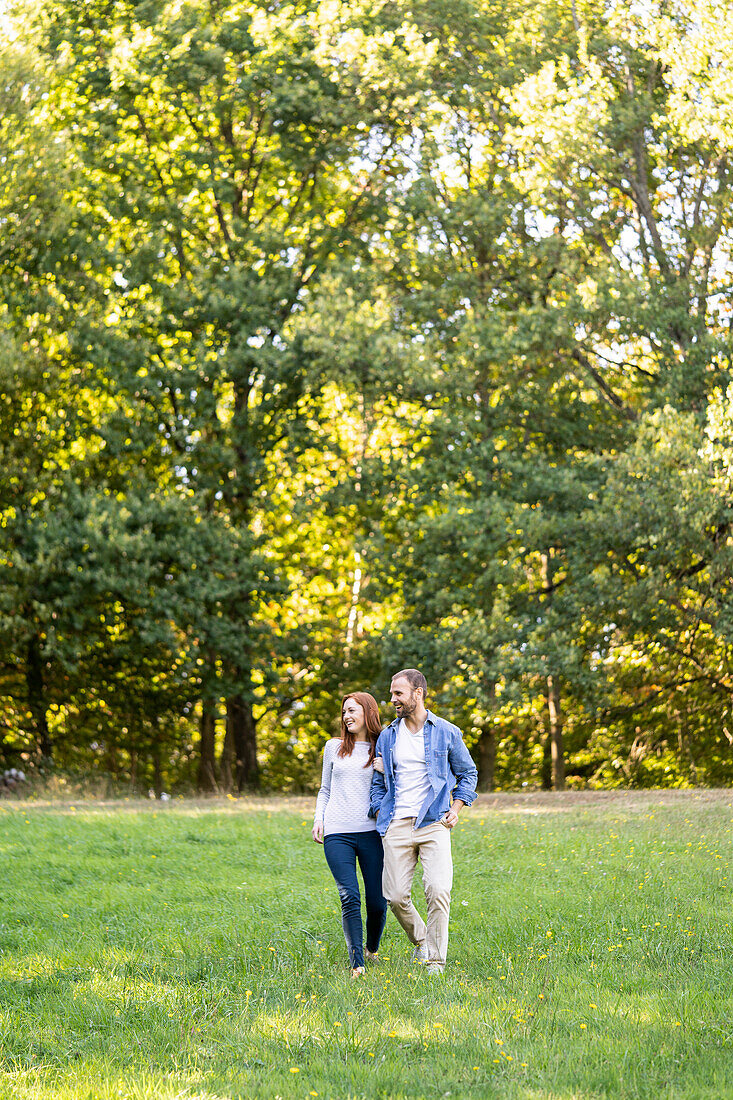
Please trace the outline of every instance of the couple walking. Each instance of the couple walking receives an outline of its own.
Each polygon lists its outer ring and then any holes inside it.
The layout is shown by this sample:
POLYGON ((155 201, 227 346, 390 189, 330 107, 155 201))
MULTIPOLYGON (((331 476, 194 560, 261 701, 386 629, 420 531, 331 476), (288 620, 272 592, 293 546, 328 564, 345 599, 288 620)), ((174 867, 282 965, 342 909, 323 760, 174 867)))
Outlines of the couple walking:
POLYGON ((453 872, 450 833, 464 804, 469 806, 476 796, 477 771, 458 728, 425 708, 427 685, 422 673, 412 668, 397 672, 391 681, 391 701, 397 714, 393 722, 382 730, 376 700, 366 692, 347 693, 342 700, 341 737, 331 739, 324 748, 322 782, 317 798, 312 838, 324 846, 326 859, 338 887, 342 908, 342 918, 353 978, 364 974, 365 960, 376 958, 388 904, 414 946, 413 957, 432 974, 442 974, 447 955, 449 911, 453 872), (411 898, 412 881, 418 858, 422 864, 428 922, 423 921, 411 898), (363 877, 366 906, 366 953, 364 949, 360 893, 356 870, 357 861, 363 877))

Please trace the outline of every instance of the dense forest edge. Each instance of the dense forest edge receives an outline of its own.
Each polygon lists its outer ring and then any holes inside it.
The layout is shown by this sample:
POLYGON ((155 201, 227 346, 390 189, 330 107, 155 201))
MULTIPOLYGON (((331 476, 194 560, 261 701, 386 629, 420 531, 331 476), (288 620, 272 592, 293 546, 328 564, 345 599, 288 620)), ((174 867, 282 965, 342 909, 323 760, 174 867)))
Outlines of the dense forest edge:
POLYGON ((733 335, 733 11, 707 0, 693 4, 591 0, 352 0, 22 0, 0 14, 0 772, 22 771, 27 785, 86 783, 141 792, 312 791, 324 741, 337 730, 342 692, 371 690, 388 721, 390 673, 419 666, 430 684, 429 706, 459 724, 479 768, 480 790, 733 787, 733 335))

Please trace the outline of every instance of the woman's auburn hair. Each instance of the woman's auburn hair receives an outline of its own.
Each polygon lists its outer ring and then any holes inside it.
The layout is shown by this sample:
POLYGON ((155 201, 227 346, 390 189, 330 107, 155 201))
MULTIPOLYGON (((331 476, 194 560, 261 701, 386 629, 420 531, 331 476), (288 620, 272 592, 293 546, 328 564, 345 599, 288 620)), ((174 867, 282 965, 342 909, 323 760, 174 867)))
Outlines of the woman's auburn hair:
POLYGON ((348 699, 352 699, 364 709, 365 721, 369 742, 369 755, 365 767, 371 766, 374 760, 376 743, 382 728, 378 705, 375 699, 371 694, 361 691, 354 691, 343 695, 341 702, 341 717, 340 721, 342 743, 338 750, 338 755, 343 757, 352 755, 356 735, 345 727, 343 715, 344 704, 348 699))

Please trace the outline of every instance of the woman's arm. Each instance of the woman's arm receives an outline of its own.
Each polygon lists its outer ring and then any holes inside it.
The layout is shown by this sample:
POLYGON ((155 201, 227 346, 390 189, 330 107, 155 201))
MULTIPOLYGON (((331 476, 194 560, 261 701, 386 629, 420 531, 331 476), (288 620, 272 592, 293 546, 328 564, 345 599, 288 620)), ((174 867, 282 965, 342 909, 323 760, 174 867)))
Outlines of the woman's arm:
POLYGON ((323 843, 324 819, 325 811, 330 797, 331 779, 333 764, 333 752, 331 748, 332 742, 328 742, 324 749, 323 757, 321 785, 317 796, 312 833, 313 840, 318 843, 323 843))

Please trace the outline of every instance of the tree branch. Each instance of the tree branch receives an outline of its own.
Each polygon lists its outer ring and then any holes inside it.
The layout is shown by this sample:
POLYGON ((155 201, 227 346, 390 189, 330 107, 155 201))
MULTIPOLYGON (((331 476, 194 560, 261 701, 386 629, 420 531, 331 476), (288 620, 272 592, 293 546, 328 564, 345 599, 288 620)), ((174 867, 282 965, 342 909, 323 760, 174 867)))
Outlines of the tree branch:
POLYGON ((636 412, 628 406, 624 402, 605 381, 599 372, 593 366, 587 357, 579 349, 574 349, 571 356, 594 380, 605 400, 630 420, 635 420, 637 416, 636 412))

